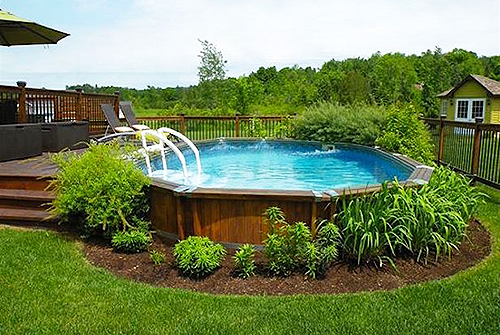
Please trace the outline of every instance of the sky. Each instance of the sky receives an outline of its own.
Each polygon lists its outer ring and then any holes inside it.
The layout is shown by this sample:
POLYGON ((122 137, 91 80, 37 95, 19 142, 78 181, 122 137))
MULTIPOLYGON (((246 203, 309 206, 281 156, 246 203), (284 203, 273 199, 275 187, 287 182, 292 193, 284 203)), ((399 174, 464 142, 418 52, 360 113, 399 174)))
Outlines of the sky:
POLYGON ((83 84, 137 88, 187 86, 197 84, 201 45, 198 39, 210 41, 220 50, 227 61, 227 76, 234 77, 247 75, 261 67, 275 66, 279 69, 288 66, 314 67, 318 68, 331 59, 340 60, 353 57, 369 58, 374 52, 417 54, 440 47, 445 52, 460 48, 476 52, 479 56, 500 55, 500 0, 235 0, 0 0, 0 8, 16 15, 71 34, 56 45, 48 45, 0 47, 0 85, 14 85, 17 80, 25 80, 29 87, 64 89, 66 85, 83 84))

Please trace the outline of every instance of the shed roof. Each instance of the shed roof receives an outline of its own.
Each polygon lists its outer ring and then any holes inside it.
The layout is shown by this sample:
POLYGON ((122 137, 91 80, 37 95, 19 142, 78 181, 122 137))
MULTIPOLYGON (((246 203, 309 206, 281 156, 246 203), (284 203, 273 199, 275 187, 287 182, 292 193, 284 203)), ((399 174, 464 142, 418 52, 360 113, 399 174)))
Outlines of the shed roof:
POLYGON ((448 98, 452 97, 456 90, 457 90, 468 81, 473 80, 481 86, 487 91, 488 95, 495 96, 500 96, 500 82, 494 80, 490 78, 484 76, 471 74, 454 87, 437 95, 439 97, 448 97, 448 98))

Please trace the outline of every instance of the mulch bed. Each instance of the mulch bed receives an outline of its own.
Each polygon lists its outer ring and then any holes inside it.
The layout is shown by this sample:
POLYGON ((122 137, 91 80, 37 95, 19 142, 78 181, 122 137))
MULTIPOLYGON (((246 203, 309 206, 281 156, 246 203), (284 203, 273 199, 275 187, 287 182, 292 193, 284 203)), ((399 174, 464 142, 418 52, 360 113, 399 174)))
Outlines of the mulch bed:
POLYGON ((230 250, 221 267, 213 274, 202 280, 194 280, 181 276, 173 265, 172 247, 155 238, 152 248, 164 252, 166 256, 166 262, 159 266, 154 266, 150 259, 148 252, 137 254, 124 254, 114 252, 112 248, 99 241, 92 241, 84 243, 84 251, 90 263, 106 269, 119 276, 159 286, 185 289, 215 294, 260 295, 321 294, 332 294, 363 291, 388 290, 416 283, 439 279, 450 276, 477 263, 491 252, 490 235, 478 221, 473 221, 468 228, 469 239, 465 239, 460 248, 460 252, 455 252, 450 260, 447 256, 442 257, 439 261, 429 260, 428 264, 418 263, 413 258, 399 259, 394 260, 398 271, 393 270, 389 265, 379 268, 373 265, 356 266, 345 262, 339 262, 333 265, 326 273, 324 278, 315 281, 302 274, 298 273, 286 278, 279 278, 265 275, 265 259, 261 256, 256 256, 256 261, 259 271, 259 275, 246 279, 241 279, 234 276, 233 272, 232 256, 235 252, 230 250))

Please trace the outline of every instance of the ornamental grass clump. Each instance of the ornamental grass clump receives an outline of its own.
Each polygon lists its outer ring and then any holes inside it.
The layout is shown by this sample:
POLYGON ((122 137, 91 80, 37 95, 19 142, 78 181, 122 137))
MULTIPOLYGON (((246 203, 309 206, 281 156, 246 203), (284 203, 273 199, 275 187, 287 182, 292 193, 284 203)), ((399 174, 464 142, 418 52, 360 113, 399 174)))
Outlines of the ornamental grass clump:
POLYGON ((76 226, 82 233, 92 236, 103 236, 109 239, 116 233, 132 230, 147 230, 147 224, 144 220, 148 217, 149 207, 148 187, 151 181, 134 164, 132 160, 128 158, 133 155, 132 148, 124 147, 115 142, 107 144, 91 144, 86 151, 80 154, 69 152, 63 152, 50 156, 60 170, 51 185, 56 194, 56 199, 52 202, 51 213, 58 216, 61 222, 76 226))
POLYGON ((468 179, 444 167, 440 167, 435 169, 429 183, 418 189, 414 188, 404 187, 395 180, 391 185, 384 183, 380 192, 359 197, 353 197, 348 201, 344 195, 340 202, 341 210, 337 217, 338 222, 341 228, 342 244, 342 250, 346 259, 355 259, 357 263, 377 261, 381 267, 385 259, 392 263, 392 258, 409 253, 415 257, 417 261, 427 262, 430 256, 434 255, 436 261, 443 253, 450 257, 453 250, 457 250, 464 237, 471 216, 483 195, 470 186, 468 179))
POLYGON ((339 224, 342 229, 342 248, 345 258, 356 260, 358 264, 365 262, 377 260, 381 266, 384 260, 388 259, 388 255, 394 256, 396 233, 399 228, 394 226, 388 219, 388 213, 391 206, 392 198, 391 194, 392 190, 388 188, 388 184, 383 182, 381 191, 373 194, 354 197, 348 200, 345 194, 340 201, 341 210, 337 217, 339 224))
POLYGON ((191 236, 186 239, 179 242, 174 246, 173 254, 175 259, 175 263, 180 272, 184 275, 190 278, 197 279, 203 278, 214 272, 220 265, 220 264, 226 255, 226 249, 220 244, 212 242, 208 237, 191 236))

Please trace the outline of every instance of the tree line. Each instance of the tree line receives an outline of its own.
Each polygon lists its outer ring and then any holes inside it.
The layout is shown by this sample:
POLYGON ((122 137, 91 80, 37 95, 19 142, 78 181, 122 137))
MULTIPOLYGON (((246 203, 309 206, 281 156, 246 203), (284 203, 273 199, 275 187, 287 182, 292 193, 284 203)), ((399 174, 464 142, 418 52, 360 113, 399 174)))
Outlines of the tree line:
POLYGON ((321 68, 302 67, 296 66, 283 68, 279 70, 274 66, 266 68, 262 67, 248 75, 225 78, 223 55, 206 41, 200 41, 204 48, 200 56, 202 64, 199 68, 200 82, 196 85, 185 87, 172 87, 162 88, 150 86, 146 89, 138 89, 118 87, 99 87, 86 84, 65 87, 69 89, 82 88, 85 92, 112 93, 119 89, 123 99, 132 101, 135 107, 141 109, 161 109, 163 114, 178 114, 182 112, 193 114, 231 115, 237 112, 243 115, 276 114, 288 114, 301 113, 305 108, 320 102, 332 102, 344 105, 362 103, 382 105, 390 105, 400 103, 412 103, 419 112, 427 116, 437 116, 439 112, 439 102, 435 95, 454 86, 469 74, 477 74, 484 75, 496 80, 500 80, 500 56, 480 57, 473 52, 457 48, 444 54, 440 48, 426 51, 419 55, 407 55, 400 53, 374 54, 368 58, 350 58, 341 61, 333 59, 324 63, 321 68), (213 76, 204 66, 214 66, 217 75, 213 76), (211 63, 203 64, 204 57, 211 63))

